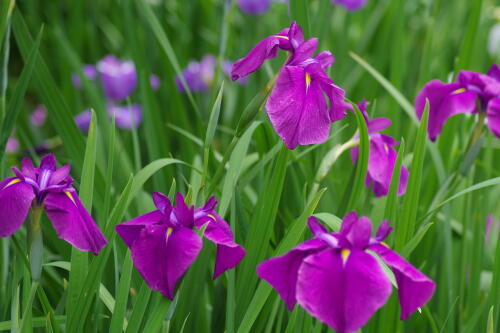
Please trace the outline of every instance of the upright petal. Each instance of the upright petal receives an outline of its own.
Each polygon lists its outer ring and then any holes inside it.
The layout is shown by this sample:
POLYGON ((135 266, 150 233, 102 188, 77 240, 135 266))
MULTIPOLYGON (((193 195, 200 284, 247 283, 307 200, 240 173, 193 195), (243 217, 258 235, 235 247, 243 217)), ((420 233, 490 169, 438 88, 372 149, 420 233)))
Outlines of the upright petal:
POLYGON ((53 154, 48 154, 43 157, 42 158, 40 164, 40 169, 44 170, 55 171, 57 167, 56 159, 55 158, 53 154))
POLYGON ((365 324, 376 311, 385 304, 392 291, 391 283, 374 257, 360 250, 337 250, 327 249, 318 253, 308 256, 300 267, 298 274, 297 289, 297 301, 302 306, 312 315, 332 328, 340 332, 346 332, 355 331, 365 324))
POLYGON ((268 282, 278 292, 280 296, 285 302, 289 310, 292 310, 296 302, 296 295, 297 279, 299 268, 306 257, 327 247, 327 244, 318 239, 313 239, 300 244, 282 256, 271 258, 259 264, 257 268, 257 273, 260 278, 268 282))
POLYGON ((221 274, 237 265, 242 260, 246 253, 245 249, 234 241, 234 235, 229 225, 218 215, 214 212, 209 214, 210 220, 207 224, 204 233, 205 237, 217 245, 217 249, 215 265, 213 276, 214 280, 221 274))
POLYGON ((318 39, 316 38, 312 38, 302 43, 296 48, 291 57, 288 63, 290 65, 298 65, 304 61, 310 58, 311 56, 315 51, 318 45, 318 39))
POLYGON ((18 230, 26 219, 33 200, 35 196, 32 186, 15 177, 11 177, 3 180, 0 184, 0 237, 8 237, 18 230))
POLYGON ((364 216, 358 217, 355 211, 352 211, 344 217, 341 226, 339 233, 347 239, 350 243, 352 247, 362 249, 366 247, 369 243, 371 232, 372 227, 370 219, 364 216))
POLYGON ((91 251, 96 256, 107 243, 107 241, 90 215, 81 202, 75 190, 63 192, 48 192, 44 201, 47 215, 51 221, 58 236, 66 241, 81 251, 91 251))
POLYGON ((499 138, 500 138, 500 97, 496 98, 494 98, 489 101, 487 108, 487 121, 488 127, 493 134, 499 138))
POLYGON ((193 263, 202 247, 202 242, 196 233, 189 229, 182 227, 169 232, 166 225, 148 225, 141 230, 140 234, 130 249, 131 249, 132 258, 135 266, 151 289, 160 291, 167 298, 173 299, 175 286, 179 278, 185 273, 189 266, 193 263))
POLYGON ((176 204, 173 211, 178 222, 185 227, 192 228, 194 224, 194 206, 188 207, 186 204, 184 197, 181 193, 176 193, 176 204))
POLYGON ((136 239, 140 236, 142 229, 148 226, 155 224, 159 224, 163 220, 164 216, 159 210, 155 210, 155 211, 139 216, 131 220, 122 223, 117 225, 115 229, 119 236, 122 238, 129 248, 131 248, 136 239))
POLYGON ((305 145, 325 142, 328 137, 330 130, 330 118, 326 101, 319 82, 312 79, 301 66, 285 66, 280 73, 275 86, 266 104, 266 108, 271 122, 277 133, 283 140, 285 144, 289 149, 293 149, 298 145, 305 145))
POLYGON ((369 248, 380 256, 384 262, 392 268, 398 285, 398 295, 401 308, 401 320, 405 320, 416 310, 424 305, 433 295, 435 288, 435 283, 429 278, 405 260, 395 252, 390 249, 386 246, 380 244, 376 244, 369 247, 369 248))
POLYGON ((492 64, 492 65, 489 70, 487 74, 489 76, 500 82, 500 67, 496 64, 492 64))
POLYGON ((169 198, 162 193, 158 192, 153 192, 152 196, 155 205, 160 211, 163 215, 171 216, 170 215, 172 209, 172 206, 170 201, 169 198))
POLYGON ((435 141, 437 137, 441 132, 443 126, 449 117, 461 113, 473 113, 476 109, 476 93, 471 91, 464 91, 464 88, 458 83, 445 84, 437 80, 433 80, 426 84, 419 93, 415 102, 415 109, 418 117, 421 118, 427 98, 429 101, 429 118, 428 133, 431 140, 435 141))
POLYGON ((384 220, 380 225, 377 230, 376 237, 376 241, 381 242, 385 240, 393 230, 393 227, 389 225, 389 221, 388 220, 384 220))

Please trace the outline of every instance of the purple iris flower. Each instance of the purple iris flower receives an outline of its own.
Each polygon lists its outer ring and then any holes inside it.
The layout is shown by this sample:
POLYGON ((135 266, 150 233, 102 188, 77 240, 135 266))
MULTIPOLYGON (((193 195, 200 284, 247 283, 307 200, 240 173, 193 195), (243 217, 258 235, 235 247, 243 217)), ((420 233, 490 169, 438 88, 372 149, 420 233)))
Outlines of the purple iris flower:
POLYGON ((493 64, 487 74, 465 71, 459 72, 456 81, 448 84, 437 80, 431 81, 425 85, 416 97, 415 108, 418 117, 421 118, 425 105, 426 99, 428 99, 430 107, 429 112, 429 120, 428 133, 431 140, 435 141, 437 137, 441 132, 442 128, 449 117, 461 113, 472 113, 485 112, 488 127, 493 134, 500 138, 500 70, 497 64, 493 64))
POLYGON ((100 76, 107 98, 117 101, 123 100, 129 96, 135 89, 137 85, 137 76, 135 66, 133 62, 119 59, 112 55, 108 55, 98 62, 97 66, 97 70, 100 76))
POLYGON ((30 121, 33 126, 38 127, 43 126, 46 120, 47 116, 47 111, 44 105, 38 105, 35 109, 31 114, 30 117, 30 121))
MULTIPOLYGON (((87 64, 83 66, 82 70, 84 75, 87 79, 91 81, 95 79, 97 76, 97 71, 95 66, 87 64)), ((81 89, 82 85, 82 82, 80 77, 77 73, 73 73, 72 76, 72 82, 75 87, 79 89, 81 89)))
POLYGON ((151 288, 159 291, 166 297, 172 299, 174 295, 174 290, 177 282, 195 260, 202 247, 202 240, 193 229, 196 228, 204 230, 204 236, 217 245, 215 267, 213 275, 214 279, 227 270, 237 265, 245 255, 245 250, 239 245, 235 243, 233 234, 229 226, 215 211, 217 203, 212 196, 204 206, 195 210, 193 206, 188 207, 182 195, 178 193, 176 197, 176 206, 172 207, 170 200, 163 193, 154 192, 153 199, 157 210, 118 225, 116 231, 131 250, 132 258, 135 266, 151 288))
POLYGON ((160 80, 158 76, 154 74, 151 74, 150 77, 150 83, 153 90, 156 91, 159 89, 160 84, 160 80))
POLYGON ((67 165, 57 168, 54 156, 50 154, 43 157, 39 168, 35 168, 29 158, 23 159, 21 171, 13 167, 15 177, 7 178, 0 182, 0 237, 8 237, 18 230, 28 215, 31 206, 45 207, 46 213, 59 237, 63 239, 81 251, 91 251, 96 255, 108 243, 92 218, 81 202, 73 185, 73 180, 69 175, 71 167, 67 165))
MULTIPOLYGON (((372 190, 377 197, 386 196, 388 193, 397 157, 397 152, 393 147, 399 144, 392 137, 377 132, 384 130, 391 125, 391 121, 386 118, 375 118, 370 120, 366 112, 367 103, 364 99, 358 106, 364 117, 367 123, 369 135, 370 145, 368 167, 367 175, 365 181, 365 185, 372 188, 372 190)), ((405 193, 408 179, 408 171, 403 165, 401 168, 398 195, 402 195, 405 193)), ((350 151, 352 163, 356 163, 359 153, 359 147, 355 147, 350 151)))
POLYGON ((121 106, 109 104, 107 109, 110 120, 115 115, 116 126, 122 129, 130 129, 137 128, 141 124, 142 118, 142 111, 140 105, 136 104, 121 106))
MULTIPOLYGON (((204 56, 200 62, 194 61, 190 61, 187 67, 182 71, 182 75, 183 75, 189 88, 193 92, 203 92, 208 90, 212 82, 213 81, 216 63, 216 58, 212 55, 209 54, 204 56)), ((175 81, 179 91, 181 92, 185 92, 185 89, 179 77, 175 77, 175 81)))
POLYGON ((244 12, 251 15, 257 15, 261 14, 265 12, 269 9, 271 4, 271 0, 238 0, 237 3, 240 9, 244 12))
POLYGON ((266 103, 266 109, 271 122, 277 133, 283 140, 288 149, 293 149, 298 145, 304 145, 322 143, 328 138, 330 130, 330 123, 341 119, 346 115, 345 110, 348 104, 344 102, 344 91, 333 83, 324 70, 332 65, 334 61, 333 55, 327 51, 323 51, 312 57, 317 47, 318 39, 312 38, 304 42, 301 28, 294 21, 290 27, 259 42, 246 56, 235 63, 232 70, 232 80, 239 79, 257 70, 265 60, 275 58, 279 48, 291 53, 285 65, 280 71, 275 86, 266 103), (329 106, 325 96, 329 99, 329 106))
POLYGON ((343 7, 349 11, 356 11, 361 9, 366 5, 367 1, 368 0, 332 0, 333 5, 338 5, 343 7))
POLYGON ((308 219, 308 226, 315 238, 300 244, 282 256, 272 258, 261 263, 257 269, 259 277, 265 280, 275 288, 291 311, 297 302, 312 315, 338 332, 356 331, 365 324, 376 311, 386 303, 392 291, 390 280, 373 254, 377 254, 393 271, 398 287, 398 294, 401 307, 401 319, 405 320, 416 310, 427 302, 434 293, 435 283, 396 253, 389 248, 383 241, 392 230, 387 221, 382 222, 375 237, 371 237, 372 222, 366 217, 358 217, 355 212, 350 212, 343 220, 339 233, 329 233, 313 216, 308 219))

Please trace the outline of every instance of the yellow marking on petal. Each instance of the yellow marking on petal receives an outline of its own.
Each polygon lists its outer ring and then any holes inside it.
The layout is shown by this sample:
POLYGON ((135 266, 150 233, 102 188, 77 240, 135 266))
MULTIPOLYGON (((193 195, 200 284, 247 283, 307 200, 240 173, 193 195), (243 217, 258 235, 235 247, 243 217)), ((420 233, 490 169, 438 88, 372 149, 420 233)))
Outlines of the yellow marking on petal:
POLYGON ((16 178, 12 180, 4 187, 4 189, 14 184, 21 182, 22 181, 18 178, 16 178))
POLYGON ((76 205, 76 203, 71 193, 72 192, 66 191, 65 193, 73 203, 74 204, 76 205))
POLYGON ((389 148, 387 144, 384 144, 384 148, 387 154, 389 152, 389 148))
POLYGON ((282 36, 278 35, 275 37, 286 39, 284 40, 288 40, 290 39, 286 36, 282 36))
POLYGON ((166 233, 166 240, 167 242, 170 236, 173 231, 173 228, 172 227, 168 227, 166 233))
POLYGON ((309 88, 311 80, 311 78, 310 74, 306 73, 305 76, 306 88, 306 92, 308 88, 309 88))
POLYGON ((383 242, 380 242, 380 244, 388 248, 390 248, 390 247, 387 243, 383 242))
POLYGON ((344 265, 345 265, 345 264, 347 260, 350 255, 351 251, 347 249, 342 249, 341 252, 342 261, 344 265))
POLYGON ((466 91, 466 89, 464 88, 460 88, 452 92, 452 95, 458 94, 466 91))
POLYGON ((214 223, 215 222, 218 220, 211 214, 207 214, 208 217, 212 219, 213 219, 214 223))

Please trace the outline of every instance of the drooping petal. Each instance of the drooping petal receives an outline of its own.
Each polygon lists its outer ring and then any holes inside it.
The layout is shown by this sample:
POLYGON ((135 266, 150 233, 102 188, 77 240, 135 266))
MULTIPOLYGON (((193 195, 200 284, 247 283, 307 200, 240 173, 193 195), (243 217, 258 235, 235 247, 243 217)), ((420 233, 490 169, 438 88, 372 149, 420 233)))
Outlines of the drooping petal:
POLYGON ((218 215, 214 212, 209 214, 210 220, 206 225, 204 236, 217 245, 217 249, 215 265, 213 276, 214 280, 221 274, 237 265, 242 260, 246 253, 245 249, 234 241, 234 235, 229 225, 218 215))
POLYGON ((328 113, 328 107, 319 82, 312 79, 301 66, 285 66, 280 73, 275 86, 266 104, 266 109, 273 127, 289 149, 293 149, 298 145, 304 145, 320 143, 324 142, 328 138, 330 130, 330 117, 328 113))
POLYGON ((148 225, 141 230, 140 234, 130 248, 133 261, 136 268, 151 288, 151 289, 160 291, 165 297, 173 299, 175 286, 177 282, 195 260, 202 246, 201 240, 195 232, 187 228, 181 227, 172 231, 171 229, 164 225, 148 225))
POLYGON ((297 302, 313 316, 339 332, 348 332, 355 331, 365 324, 376 311, 385 304, 392 291, 391 283, 374 257, 360 250, 337 250, 327 249, 318 253, 308 256, 300 267, 298 274, 297 287, 297 302))
POLYGON ((443 126, 449 117, 461 113, 471 113, 476 111, 476 93, 471 91, 465 91, 462 85, 458 83, 445 84, 437 80, 433 80, 426 84, 418 94, 415 101, 415 109, 418 117, 421 118, 427 98, 429 101, 429 112, 428 133, 431 140, 435 141, 437 137, 441 132, 443 126))
POLYGON ((257 273, 260 278, 266 281, 278 292, 280 296, 285 302, 289 310, 292 310, 296 302, 296 293, 297 279, 299 268, 306 257, 327 247, 327 244, 318 239, 313 239, 302 243, 287 253, 281 256, 269 259, 259 264, 257 268, 257 273))
POLYGON ((378 254, 384 262, 392 268, 398 285, 398 295, 401 308, 401 320, 405 320, 416 310, 424 305, 433 295, 435 288, 435 283, 429 278, 405 260, 395 252, 390 249, 386 246, 379 244, 375 244, 368 248, 378 254))
POLYGON ((391 125, 391 120, 387 118, 375 118, 371 120, 368 120, 367 123, 368 131, 370 134, 375 133, 382 131, 387 128, 391 125))
POLYGON ((131 220, 122 223, 117 225, 115 229, 119 236, 122 238, 129 248, 131 248, 135 240, 139 237, 142 230, 144 228, 147 226, 160 223, 163 220, 164 216, 159 210, 155 210, 155 211, 139 216, 131 220))
POLYGON ((493 134, 499 138, 500 138, 500 97, 498 98, 494 98, 489 101, 487 108, 487 121, 488 127, 493 134))
POLYGON ((16 177, 11 177, 3 180, 0 184, 0 237, 7 237, 11 235, 20 228, 27 217, 33 200, 35 196, 32 186, 22 181, 16 177))
POLYGON ((331 79, 327 76, 325 72, 321 71, 315 73, 314 76, 320 82, 321 88, 328 97, 330 105, 329 110, 330 120, 333 122, 342 119, 346 116, 346 110, 350 104, 345 101, 345 91, 341 88, 335 85, 331 79))
POLYGON ((47 215, 51 221, 58 236, 66 241, 81 251, 91 251, 96 256, 107 243, 107 241, 90 215, 81 202, 77 194, 74 190, 63 192, 48 192, 45 198, 44 203, 47 215))
POLYGON ((248 14, 255 15, 261 14, 265 12, 269 9, 271 2, 271 0, 238 0, 238 5, 240 9, 244 12, 248 14))

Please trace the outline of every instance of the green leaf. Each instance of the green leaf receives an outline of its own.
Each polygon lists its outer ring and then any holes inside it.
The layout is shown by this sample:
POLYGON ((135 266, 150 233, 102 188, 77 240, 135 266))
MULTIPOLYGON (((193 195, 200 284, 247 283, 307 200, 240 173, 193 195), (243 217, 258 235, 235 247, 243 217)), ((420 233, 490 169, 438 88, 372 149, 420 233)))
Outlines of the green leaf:
POLYGON ((297 21, 297 24, 301 26, 303 30, 306 40, 310 34, 309 11, 309 0, 290 0, 290 11, 292 20, 297 21))
POLYGON ((7 111, 2 123, 2 128, 0 134, 0 161, 4 154, 7 141, 13 130, 15 124, 23 104, 26 91, 29 83, 32 77, 33 70, 35 67, 38 51, 43 33, 43 27, 38 34, 35 42, 32 46, 26 61, 26 64, 18 80, 8 104, 7 111))
POLYGON ((389 190, 387 197, 386 202, 384 217, 390 222, 395 223, 397 220, 398 194, 399 188, 400 177, 402 162, 404 155, 405 147, 405 143, 404 139, 402 139, 398 150, 396 162, 394 167, 389 190))
POLYGON ((131 278, 132 274, 133 264, 131 257, 130 250, 128 250, 123 264, 119 286, 116 298, 116 302, 111 320, 110 329, 109 331, 113 333, 120 333, 126 326, 125 314, 127 306, 127 303, 130 286, 131 278))
POLYGON ((129 322, 125 333, 135 333, 139 332, 140 327, 151 295, 151 290, 148 284, 144 280, 139 292, 136 298, 136 301, 133 307, 129 322))
POLYGON ((406 258, 409 258, 414 249, 417 247, 433 224, 432 222, 422 226, 417 232, 415 236, 409 240, 402 250, 401 255, 406 258))
POLYGON ((167 312, 171 303, 171 301, 164 297, 161 297, 158 303, 153 309, 153 311, 148 318, 146 325, 143 332, 148 332, 155 333, 159 331, 164 320, 167 312))
POLYGON ((319 219, 323 222, 334 232, 339 232, 342 220, 342 219, 335 215, 328 213, 315 213, 314 216, 319 219))
POLYGON ((401 218, 396 225, 395 249, 399 251, 403 249, 409 238, 414 232, 416 224, 417 212, 419 203, 420 191, 422 180, 422 174, 425 155, 425 145, 427 137, 427 127, 429 112, 429 103, 427 101, 425 106, 415 144, 414 152, 410 169, 407 188, 404 199, 401 218))

